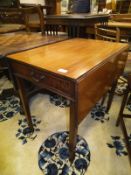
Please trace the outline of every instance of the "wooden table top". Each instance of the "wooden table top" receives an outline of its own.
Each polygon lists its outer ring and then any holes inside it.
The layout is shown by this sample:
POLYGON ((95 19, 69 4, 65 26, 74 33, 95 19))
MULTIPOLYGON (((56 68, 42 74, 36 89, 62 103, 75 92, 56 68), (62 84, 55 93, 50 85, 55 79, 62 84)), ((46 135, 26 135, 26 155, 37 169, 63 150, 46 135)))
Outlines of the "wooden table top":
POLYGON ((0 24, 0 34, 4 34, 5 33, 19 31, 25 29, 25 25, 19 24, 0 24))
POLYGON ((113 21, 109 21, 108 24, 109 27, 114 27, 127 28, 131 29, 131 22, 119 22, 113 21))
POLYGON ((112 56, 116 56, 118 54, 126 48, 128 49, 128 45, 126 44, 118 43, 114 43, 105 41, 97 40, 92 40, 76 38, 77 39, 72 39, 57 43, 50 45, 48 45, 34 49, 15 54, 9 55, 8 57, 19 62, 25 63, 39 68, 45 70, 58 74, 62 75, 69 78, 76 80, 78 78, 82 76, 86 73, 90 71, 95 67, 96 67, 100 64, 104 64, 104 62, 110 61, 112 60, 110 60, 112 56))
POLYGON ((84 13, 80 14, 69 14, 55 15, 49 15, 45 16, 45 19, 51 19, 49 18, 54 19, 88 19, 99 18, 103 18, 107 17, 108 19, 109 15, 107 14, 93 14, 87 13, 84 13))
POLYGON ((25 32, 16 32, 12 33, 2 34, 0 36, 0 57, 1 57, 5 56, 9 54, 18 52, 30 49, 44 45, 49 44, 56 42, 62 41, 68 38, 67 36, 55 36, 51 35, 45 36, 43 35, 42 37, 41 33, 32 33, 28 34, 25 32))

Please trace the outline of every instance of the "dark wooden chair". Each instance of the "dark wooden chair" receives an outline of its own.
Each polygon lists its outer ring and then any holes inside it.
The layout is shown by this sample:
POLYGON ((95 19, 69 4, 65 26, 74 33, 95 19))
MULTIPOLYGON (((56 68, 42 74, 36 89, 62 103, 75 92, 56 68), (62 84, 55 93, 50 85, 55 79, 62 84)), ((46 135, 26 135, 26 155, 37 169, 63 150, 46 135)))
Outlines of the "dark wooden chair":
POLYGON ((21 8, 21 10, 24 16, 26 28, 26 29, 29 34, 32 30, 33 29, 40 29, 42 34, 47 35, 67 35, 67 33, 66 32, 62 32, 62 30, 61 26, 57 25, 47 25, 44 18, 43 7, 44 6, 38 5, 34 5, 36 6, 28 7, 29 8, 25 7, 21 8))
POLYGON ((131 71, 127 76, 128 84, 127 89, 125 91, 121 105, 119 113, 116 124, 116 126, 121 125, 122 130, 124 137, 127 149, 129 155, 130 165, 131 163, 131 143, 129 141, 127 129, 125 123, 124 118, 130 118, 131 120, 131 114, 125 114, 124 111, 125 106, 128 98, 130 98, 131 100, 131 94, 130 95, 129 97, 129 93, 131 93, 131 76, 131 71))
POLYGON ((43 10, 41 5, 36 5, 32 7, 25 7, 21 8, 22 14, 23 14, 26 27, 27 32, 29 32, 30 33, 32 29, 40 29, 42 34, 44 34, 44 25, 45 27, 44 18, 43 10))
MULTIPOLYGON (((95 24, 95 35, 96 39, 104 40, 114 42, 120 42, 121 38, 120 32, 119 28, 115 28, 115 29, 110 28, 107 26, 105 26, 97 24, 96 26, 95 24)), ((107 105, 106 112, 108 112, 111 106, 115 92, 115 91, 117 84, 118 79, 122 74, 124 70, 125 65, 123 64, 122 63, 119 67, 119 69, 116 76, 114 81, 109 91, 109 96, 107 101, 107 105)), ((103 105, 105 101, 107 95, 105 93, 105 95, 102 100, 101 104, 103 105)))

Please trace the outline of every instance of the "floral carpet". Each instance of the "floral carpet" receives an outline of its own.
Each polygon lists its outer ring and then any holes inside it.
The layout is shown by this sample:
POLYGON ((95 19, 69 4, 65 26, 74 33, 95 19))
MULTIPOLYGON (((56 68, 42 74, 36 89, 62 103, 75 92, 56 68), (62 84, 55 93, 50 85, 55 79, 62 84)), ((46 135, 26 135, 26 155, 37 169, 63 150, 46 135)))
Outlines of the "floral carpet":
POLYGON ((90 152, 86 141, 81 137, 77 135, 77 141, 75 153, 75 158, 72 164, 70 163, 69 158, 69 133, 67 132, 59 132, 52 135, 46 139, 40 148, 39 153, 39 166, 45 175, 80 175, 85 174, 86 171, 89 165, 90 159, 90 152))
MULTIPOLYGON (((4 98, 0 97, 0 131, 2 134, 0 137, 1 142, 0 147, 0 174, 5 175, 30 175, 28 174, 37 175, 41 174, 48 175, 85 175, 83 174, 98 175, 100 174, 105 175, 129 175, 129 165, 128 155, 122 133, 120 127, 115 126, 116 119, 118 115, 121 99, 123 92, 122 90, 117 90, 112 107, 108 114, 105 111, 106 107, 102 106, 98 103, 91 111, 80 125, 77 140, 76 155, 72 166, 69 161, 68 140, 68 132, 64 131, 69 129, 68 119, 69 113, 69 101, 62 97, 55 94, 52 95, 48 94, 38 94, 30 99, 30 107, 32 116, 32 120, 34 128, 34 132, 32 132, 28 126, 24 115, 19 114, 20 111, 19 98, 13 95, 7 94, 4 98), (6 152, 1 151, 6 148, 6 145, 10 145, 10 149, 15 149, 8 155, 6 167, 10 166, 14 161, 19 156, 18 166, 11 165, 17 169, 16 173, 14 169, 7 172, 5 165, 6 152), (10 155, 13 154, 19 154, 15 157, 10 155), (1 137, 5 132, 5 138, 1 137), (9 160, 13 158, 13 161, 8 161, 9 160), (17 152, 15 148, 17 144, 17 152), (114 169, 118 166, 118 170, 114 169), (5 143, 6 136, 7 138, 5 143)), ((0 90, 1 94, 6 87, 10 88, 12 87, 6 78, 2 78, 0 82, 0 90)), ((125 111, 130 114, 131 105, 131 101, 129 98, 125 111)), ((127 120, 127 125, 129 129, 129 140, 131 140, 131 130, 129 122, 127 120)), ((121 85, 119 89, 123 89, 121 85)))

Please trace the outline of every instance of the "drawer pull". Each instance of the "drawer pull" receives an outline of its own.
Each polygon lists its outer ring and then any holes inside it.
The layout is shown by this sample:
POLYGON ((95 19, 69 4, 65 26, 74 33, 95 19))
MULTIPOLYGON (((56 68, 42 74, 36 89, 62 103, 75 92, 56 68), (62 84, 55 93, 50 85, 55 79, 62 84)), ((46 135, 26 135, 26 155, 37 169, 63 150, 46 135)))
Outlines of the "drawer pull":
POLYGON ((33 72, 32 70, 30 74, 33 81, 34 80, 35 82, 39 82, 39 81, 44 79, 45 77, 45 75, 39 75, 35 74, 34 70, 33 72))

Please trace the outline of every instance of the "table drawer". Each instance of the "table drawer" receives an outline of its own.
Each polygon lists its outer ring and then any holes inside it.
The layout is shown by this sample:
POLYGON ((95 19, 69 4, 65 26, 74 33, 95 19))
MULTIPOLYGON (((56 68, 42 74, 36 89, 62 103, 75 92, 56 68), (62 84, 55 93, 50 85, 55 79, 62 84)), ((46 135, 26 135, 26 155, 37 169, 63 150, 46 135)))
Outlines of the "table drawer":
POLYGON ((11 62, 11 67, 13 70, 13 72, 15 75, 30 81, 37 85, 38 86, 42 87, 55 92, 59 94, 63 95, 67 97, 72 98, 74 97, 74 83, 71 81, 57 76, 52 73, 47 72, 42 70, 40 70, 37 68, 32 67, 27 65, 21 64, 22 63, 11 62))

